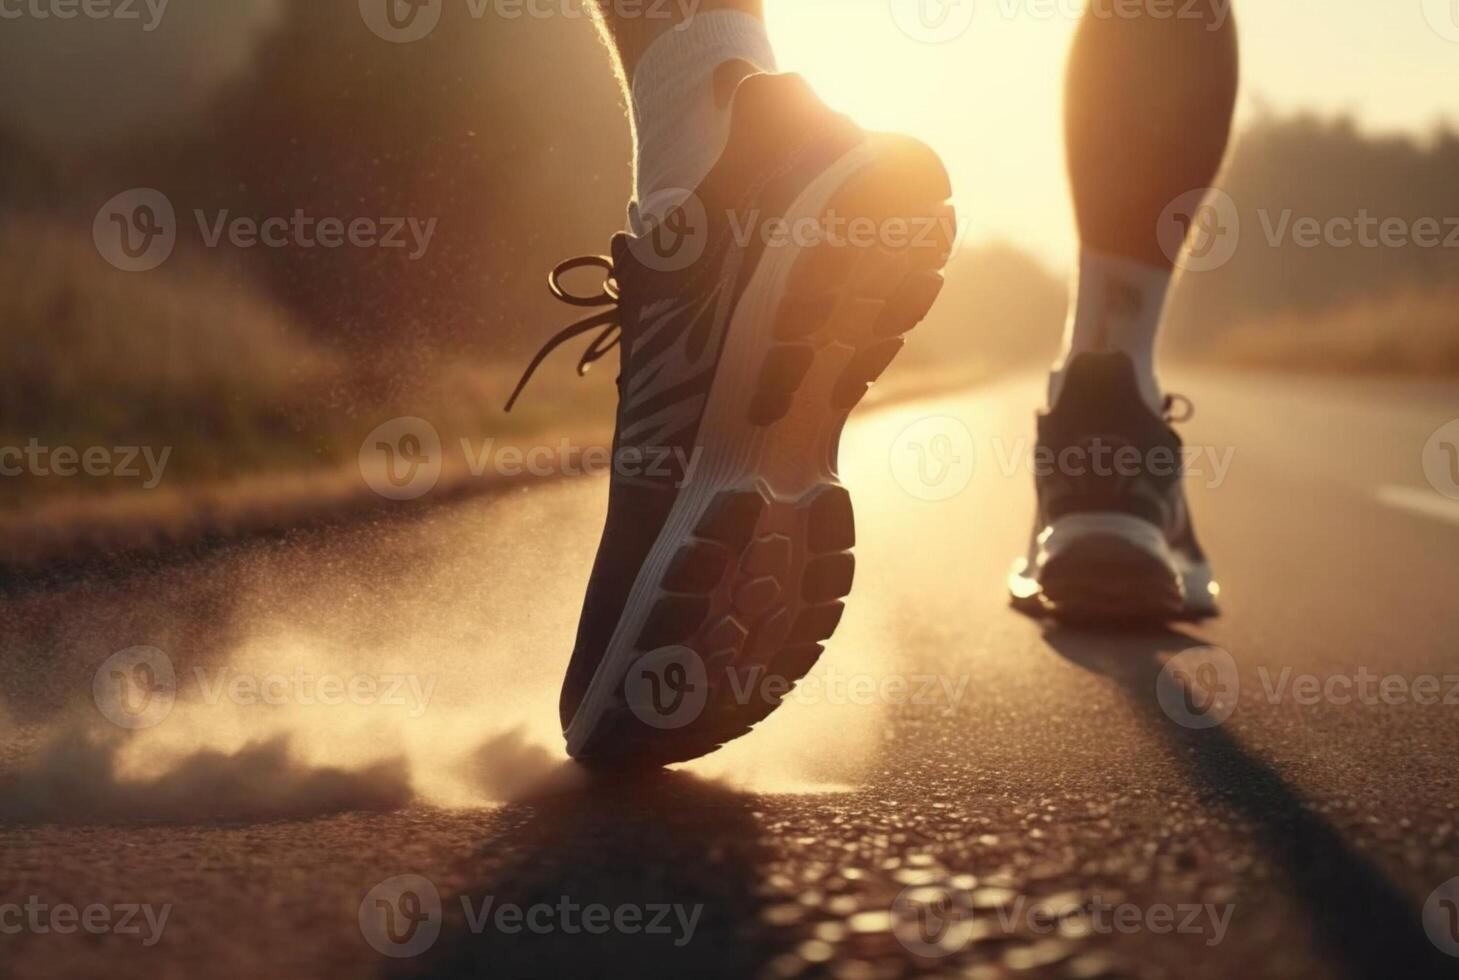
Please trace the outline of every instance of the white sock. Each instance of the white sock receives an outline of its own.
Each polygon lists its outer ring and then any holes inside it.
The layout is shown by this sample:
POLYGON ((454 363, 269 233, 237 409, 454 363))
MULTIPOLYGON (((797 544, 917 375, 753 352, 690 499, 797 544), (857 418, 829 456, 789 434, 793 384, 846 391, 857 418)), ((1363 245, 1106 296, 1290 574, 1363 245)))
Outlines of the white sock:
POLYGON ((1087 248, 1082 249, 1062 354, 1050 377, 1049 406, 1055 406, 1062 388, 1065 369, 1072 358, 1080 353, 1122 351, 1131 357, 1143 396, 1154 412, 1161 415, 1163 395, 1154 370, 1155 342, 1172 276, 1172 271, 1087 248))
POLYGON ((701 184, 723 152, 729 136, 730 106, 719 101, 714 84, 716 70, 726 62, 747 61, 762 71, 775 72, 776 62, 764 23, 759 18, 735 10, 696 14, 657 38, 639 60, 631 80, 631 98, 635 144, 635 191, 629 217, 629 231, 641 235, 650 219, 662 217, 701 184))

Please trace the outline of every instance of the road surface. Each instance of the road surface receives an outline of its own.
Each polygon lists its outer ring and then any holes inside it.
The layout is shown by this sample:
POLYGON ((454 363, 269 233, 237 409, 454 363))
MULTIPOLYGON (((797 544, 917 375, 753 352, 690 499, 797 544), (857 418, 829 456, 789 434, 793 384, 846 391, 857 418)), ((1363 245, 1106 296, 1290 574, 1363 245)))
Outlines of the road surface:
POLYGON ((1030 524, 1031 381, 862 410, 847 435, 843 472, 859 509, 858 578, 843 625, 809 683, 752 736, 688 768, 633 779, 586 773, 562 759, 554 705, 604 504, 603 479, 545 480, 501 497, 454 502, 411 516, 239 545, 204 558, 41 585, 10 582, 0 612, 0 977, 645 976, 889 977, 921 972, 974 977, 1411 977, 1459 975, 1457 928, 1459 852, 1459 509, 1429 485, 1422 460, 1430 435, 1459 412, 1459 386, 1200 375, 1176 379, 1201 410, 1185 431, 1202 472, 1190 479, 1195 511, 1225 587, 1225 617, 1205 625, 1137 632, 1082 633, 1033 621, 1008 609, 1001 581, 1030 524), (177 698, 118 703, 109 678, 163 656, 177 698), (1205 686, 1169 686, 1178 665, 1205 686), (126 731, 108 716, 150 725, 126 731))

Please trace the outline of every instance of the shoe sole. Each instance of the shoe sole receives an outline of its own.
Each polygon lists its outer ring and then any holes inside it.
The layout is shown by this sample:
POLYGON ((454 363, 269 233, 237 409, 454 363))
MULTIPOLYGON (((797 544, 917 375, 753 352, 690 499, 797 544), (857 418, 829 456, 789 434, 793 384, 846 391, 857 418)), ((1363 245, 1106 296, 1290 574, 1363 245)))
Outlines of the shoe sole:
POLYGON ((854 576, 855 527, 850 497, 837 478, 837 450, 846 418, 904 345, 903 336, 925 317, 939 294, 956 231, 949 179, 937 155, 914 139, 872 135, 813 181, 789 211, 790 222, 846 215, 878 221, 911 217, 926 239, 866 247, 827 243, 811 246, 786 244, 766 250, 734 314, 701 425, 696 475, 677 500, 638 577, 608 648, 567 731, 568 754, 585 761, 661 765, 695 759, 748 732, 769 714, 817 661, 841 618, 854 576))
POLYGON ((1008 578, 1014 607, 1073 625, 1126 624, 1200 619, 1216 614, 1214 598, 1219 589, 1211 580, 1209 566, 1184 562, 1171 551, 1156 528, 1136 518, 1117 514, 1088 514, 1056 520, 1041 538, 1041 554, 1033 570, 1025 559, 1018 562, 1008 578))

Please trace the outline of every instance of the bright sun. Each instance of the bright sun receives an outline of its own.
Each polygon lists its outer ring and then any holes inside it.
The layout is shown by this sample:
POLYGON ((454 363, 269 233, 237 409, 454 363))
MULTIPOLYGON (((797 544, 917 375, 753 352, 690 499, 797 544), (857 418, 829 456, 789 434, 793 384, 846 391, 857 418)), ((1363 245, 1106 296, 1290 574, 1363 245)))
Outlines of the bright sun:
POLYGON ((979 4, 976 24, 949 43, 930 43, 912 38, 894 21, 892 0, 769 0, 767 15, 782 69, 804 73, 825 100, 869 128, 905 132, 927 141, 943 156, 953 179, 955 199, 970 241, 1011 237, 1057 266, 1067 262, 1074 240, 1064 169, 1061 131, 1062 69, 1075 24, 1069 17, 1003 19, 994 4, 979 4))

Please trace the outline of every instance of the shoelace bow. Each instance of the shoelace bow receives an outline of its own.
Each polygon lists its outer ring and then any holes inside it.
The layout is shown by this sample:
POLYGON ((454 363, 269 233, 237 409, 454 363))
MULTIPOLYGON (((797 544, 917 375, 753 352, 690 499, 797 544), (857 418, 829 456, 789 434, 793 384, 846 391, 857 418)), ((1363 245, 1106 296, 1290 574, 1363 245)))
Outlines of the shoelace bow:
POLYGON ((597 255, 578 257, 562 262, 551 271, 548 278, 549 287, 554 297, 568 305, 585 308, 610 307, 566 327, 547 341, 531 361, 506 405, 506 411, 510 412, 541 364, 560 346, 599 327, 605 328, 591 342, 579 361, 577 369, 579 376, 585 376, 594 364, 620 343, 622 330, 619 305, 621 297, 611 257, 597 255), (583 296, 571 293, 562 285, 562 277, 572 271, 590 267, 601 268, 605 274, 603 285, 597 295, 583 296))

